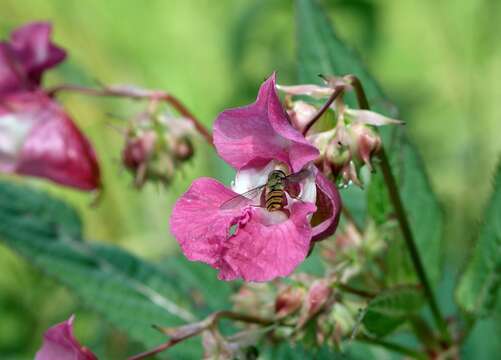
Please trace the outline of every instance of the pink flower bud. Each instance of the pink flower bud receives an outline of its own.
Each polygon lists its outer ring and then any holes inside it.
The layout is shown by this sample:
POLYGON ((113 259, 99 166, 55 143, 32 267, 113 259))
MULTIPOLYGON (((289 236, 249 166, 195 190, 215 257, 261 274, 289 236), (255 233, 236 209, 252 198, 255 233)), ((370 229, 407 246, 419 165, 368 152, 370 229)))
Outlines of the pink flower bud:
POLYGON ((302 305, 305 294, 304 289, 297 287, 289 286, 279 293, 275 301, 275 312, 277 318, 283 318, 296 312, 302 305))
POLYGON ((50 328, 45 332, 43 344, 40 350, 35 354, 35 360, 97 360, 97 357, 88 349, 79 344, 78 340, 74 337, 73 330, 73 323, 75 316, 73 315, 67 320, 50 328))
POLYGON ((123 162, 126 167, 131 170, 136 171, 143 164, 147 162, 152 154, 154 147, 156 139, 156 134, 152 131, 148 131, 143 134, 137 137, 131 136, 126 137, 126 144, 123 150, 122 155, 123 162))
POLYGON ((358 157, 366 164, 368 168, 372 171, 372 167, 371 160, 373 156, 380 150, 381 146, 381 140, 379 135, 372 129, 367 126, 360 124, 353 124, 350 129, 353 139, 356 145, 357 153, 358 157))
POLYGON ((288 109, 288 114, 294 127, 298 130, 302 132, 304 128, 309 122, 313 118, 317 111, 316 107, 303 101, 293 101, 290 109, 288 109))
POLYGON ((306 299, 301 310, 300 317, 297 324, 297 327, 300 328, 304 325, 318 313, 327 303, 332 293, 331 281, 327 279, 320 279, 313 282, 307 294, 306 299))

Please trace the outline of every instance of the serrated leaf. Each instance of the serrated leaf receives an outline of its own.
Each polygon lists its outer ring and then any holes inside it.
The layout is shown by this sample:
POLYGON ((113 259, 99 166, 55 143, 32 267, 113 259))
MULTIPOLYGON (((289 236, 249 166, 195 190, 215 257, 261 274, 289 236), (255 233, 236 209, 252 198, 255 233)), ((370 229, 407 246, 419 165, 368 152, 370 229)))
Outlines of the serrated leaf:
POLYGON ((493 193, 485 213, 484 222, 479 234, 474 251, 460 280, 456 292, 456 300, 465 310, 475 315, 484 317, 489 315, 495 307, 501 281, 501 163, 499 163, 495 177, 493 193))
MULTIPOLYGON (((78 216, 71 208, 39 191, 5 182, 0 182, 0 240, 6 244, 34 265, 69 288, 84 304, 100 313, 111 323, 148 348, 165 341, 165 337, 151 328, 152 324, 171 326, 180 325, 195 319, 193 312, 198 303, 178 285, 183 283, 184 273, 190 273, 187 268, 179 266, 176 270, 164 271, 152 264, 146 262, 116 247, 102 244, 81 241, 78 216)), ((180 345, 168 351, 173 354, 198 357, 201 351, 200 347, 186 346, 180 345)))
POLYGON ((393 331, 401 324, 408 319, 408 317, 418 312, 421 307, 424 303, 422 292, 415 287, 404 287, 396 289, 382 292, 369 303, 365 312, 362 322, 366 330, 372 334, 381 337, 386 335, 393 331))
MULTIPOLYGON (((399 184, 401 195, 424 266, 432 283, 436 284, 440 278, 441 263, 440 262, 442 249, 441 242, 443 226, 443 217, 440 207, 428 181, 422 162, 416 150, 410 143, 403 132, 402 127, 392 126, 386 126, 381 128, 382 137, 395 175, 399 184)), ((318 74, 335 75, 355 74, 362 82, 372 109, 385 115, 394 116, 394 108, 386 98, 375 80, 369 74, 359 56, 342 42, 336 34, 318 1, 314 0, 296 0, 296 18, 298 47, 299 83, 321 83, 318 74)), ((363 199, 366 206, 359 205, 362 200, 359 195, 347 197, 342 193, 344 203, 357 219, 366 217, 367 199, 363 199)), ((351 93, 346 100, 350 106, 356 107, 356 101, 351 93)))

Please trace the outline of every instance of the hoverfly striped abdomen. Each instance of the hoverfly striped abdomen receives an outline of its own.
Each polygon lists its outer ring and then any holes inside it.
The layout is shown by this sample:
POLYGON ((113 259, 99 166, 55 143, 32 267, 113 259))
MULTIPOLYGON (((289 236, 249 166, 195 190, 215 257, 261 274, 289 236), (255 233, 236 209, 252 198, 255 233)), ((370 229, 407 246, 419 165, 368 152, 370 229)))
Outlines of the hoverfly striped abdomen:
POLYGON ((284 172, 280 170, 275 170, 270 173, 266 187, 265 192, 265 206, 268 211, 274 211, 281 210, 284 204, 286 181, 286 176, 284 172))

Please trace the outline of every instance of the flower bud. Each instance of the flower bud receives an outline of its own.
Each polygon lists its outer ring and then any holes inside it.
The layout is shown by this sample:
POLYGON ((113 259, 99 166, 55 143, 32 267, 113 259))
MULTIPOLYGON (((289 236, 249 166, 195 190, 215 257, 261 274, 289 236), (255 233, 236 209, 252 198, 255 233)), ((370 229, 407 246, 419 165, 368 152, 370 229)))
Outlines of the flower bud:
POLYGON ((318 279, 320 280, 315 280, 309 289, 302 307, 299 319, 297 323, 297 328, 301 328, 323 308, 327 303, 332 293, 331 281, 327 279, 318 279))
POLYGON ((234 310, 240 312, 246 313, 257 316, 268 318, 274 316, 274 311, 275 293, 273 288, 270 283, 248 283, 241 286, 238 292, 232 296, 232 301, 234 305, 234 310))
POLYGON ((160 182, 166 185, 170 183, 171 180, 182 163, 190 159, 193 154, 193 148, 190 137, 192 130, 190 126, 186 125, 186 121, 168 116, 145 116, 143 115, 132 120, 125 136, 125 146, 122 151, 122 161, 125 167, 135 175, 135 183, 138 188, 142 187, 147 180, 160 182))
POLYGON ((277 318, 283 318, 296 312, 301 306, 305 295, 305 290, 302 288, 290 286, 281 291, 278 295, 275 301, 275 313, 277 318))
POLYGON ((156 140, 156 135, 153 131, 149 131, 139 136, 127 136, 126 141, 126 145, 123 150, 122 156, 124 165, 130 170, 137 171, 140 166, 148 161, 153 152, 154 147, 156 140))
POLYGON ((290 108, 287 112, 289 116, 294 127, 298 130, 302 132, 304 128, 309 122, 313 118, 317 111, 316 107, 308 103, 298 100, 300 101, 293 101, 290 108))
POLYGON ((372 166, 371 161, 373 156, 380 150, 381 146, 381 139, 379 135, 372 129, 362 124, 353 124, 350 128, 350 132, 353 139, 354 146, 353 149, 356 153, 359 159, 361 159, 366 166, 372 171, 372 166))

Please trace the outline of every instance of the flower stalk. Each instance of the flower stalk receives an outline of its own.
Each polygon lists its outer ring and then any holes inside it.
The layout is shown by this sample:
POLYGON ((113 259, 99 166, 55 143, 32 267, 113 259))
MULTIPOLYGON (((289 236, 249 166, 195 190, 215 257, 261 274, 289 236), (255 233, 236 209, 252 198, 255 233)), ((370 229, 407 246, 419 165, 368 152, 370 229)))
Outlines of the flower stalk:
MULTIPOLYGON (((424 292, 427 299, 434 319, 445 341, 449 342, 451 338, 448 329, 447 324, 439 308, 429 281, 416 245, 410 226, 407 215, 402 202, 395 177, 394 176, 386 153, 382 144, 378 154, 379 155, 381 168, 384 180, 388 189, 390 200, 393 206, 407 247, 410 254, 413 265, 423 287, 424 292)), ((362 85, 359 79, 354 75, 348 75, 344 78, 353 86, 360 109, 371 110, 362 85)))
POLYGON ((181 101, 169 93, 162 91, 138 90, 125 87, 113 87, 91 88, 83 86, 68 84, 62 84, 49 89, 47 92, 49 96, 54 96, 58 93, 65 91, 77 92, 83 94, 94 96, 119 97, 123 97, 138 100, 148 100, 153 103, 160 101, 164 101, 168 103, 182 116, 186 118, 192 123, 195 128, 211 146, 213 145, 212 140, 212 136, 206 128, 188 109, 181 101))
POLYGON ((184 327, 181 330, 175 331, 175 329, 164 329, 161 327, 153 326, 158 330, 172 337, 166 342, 152 349, 128 358, 128 360, 137 360, 144 359, 164 351, 180 342, 192 337, 200 334, 204 331, 216 327, 220 319, 224 318, 237 321, 264 326, 270 326, 277 323, 275 320, 267 319, 231 311, 219 311, 210 315, 204 320, 198 323, 184 327))
POLYGON ((306 135, 311 128, 329 108, 331 104, 335 101, 335 99, 343 93, 345 89, 345 85, 337 85, 334 89, 333 93, 332 93, 328 99, 324 104, 317 112, 313 117, 305 126, 303 130, 303 135, 306 135))

